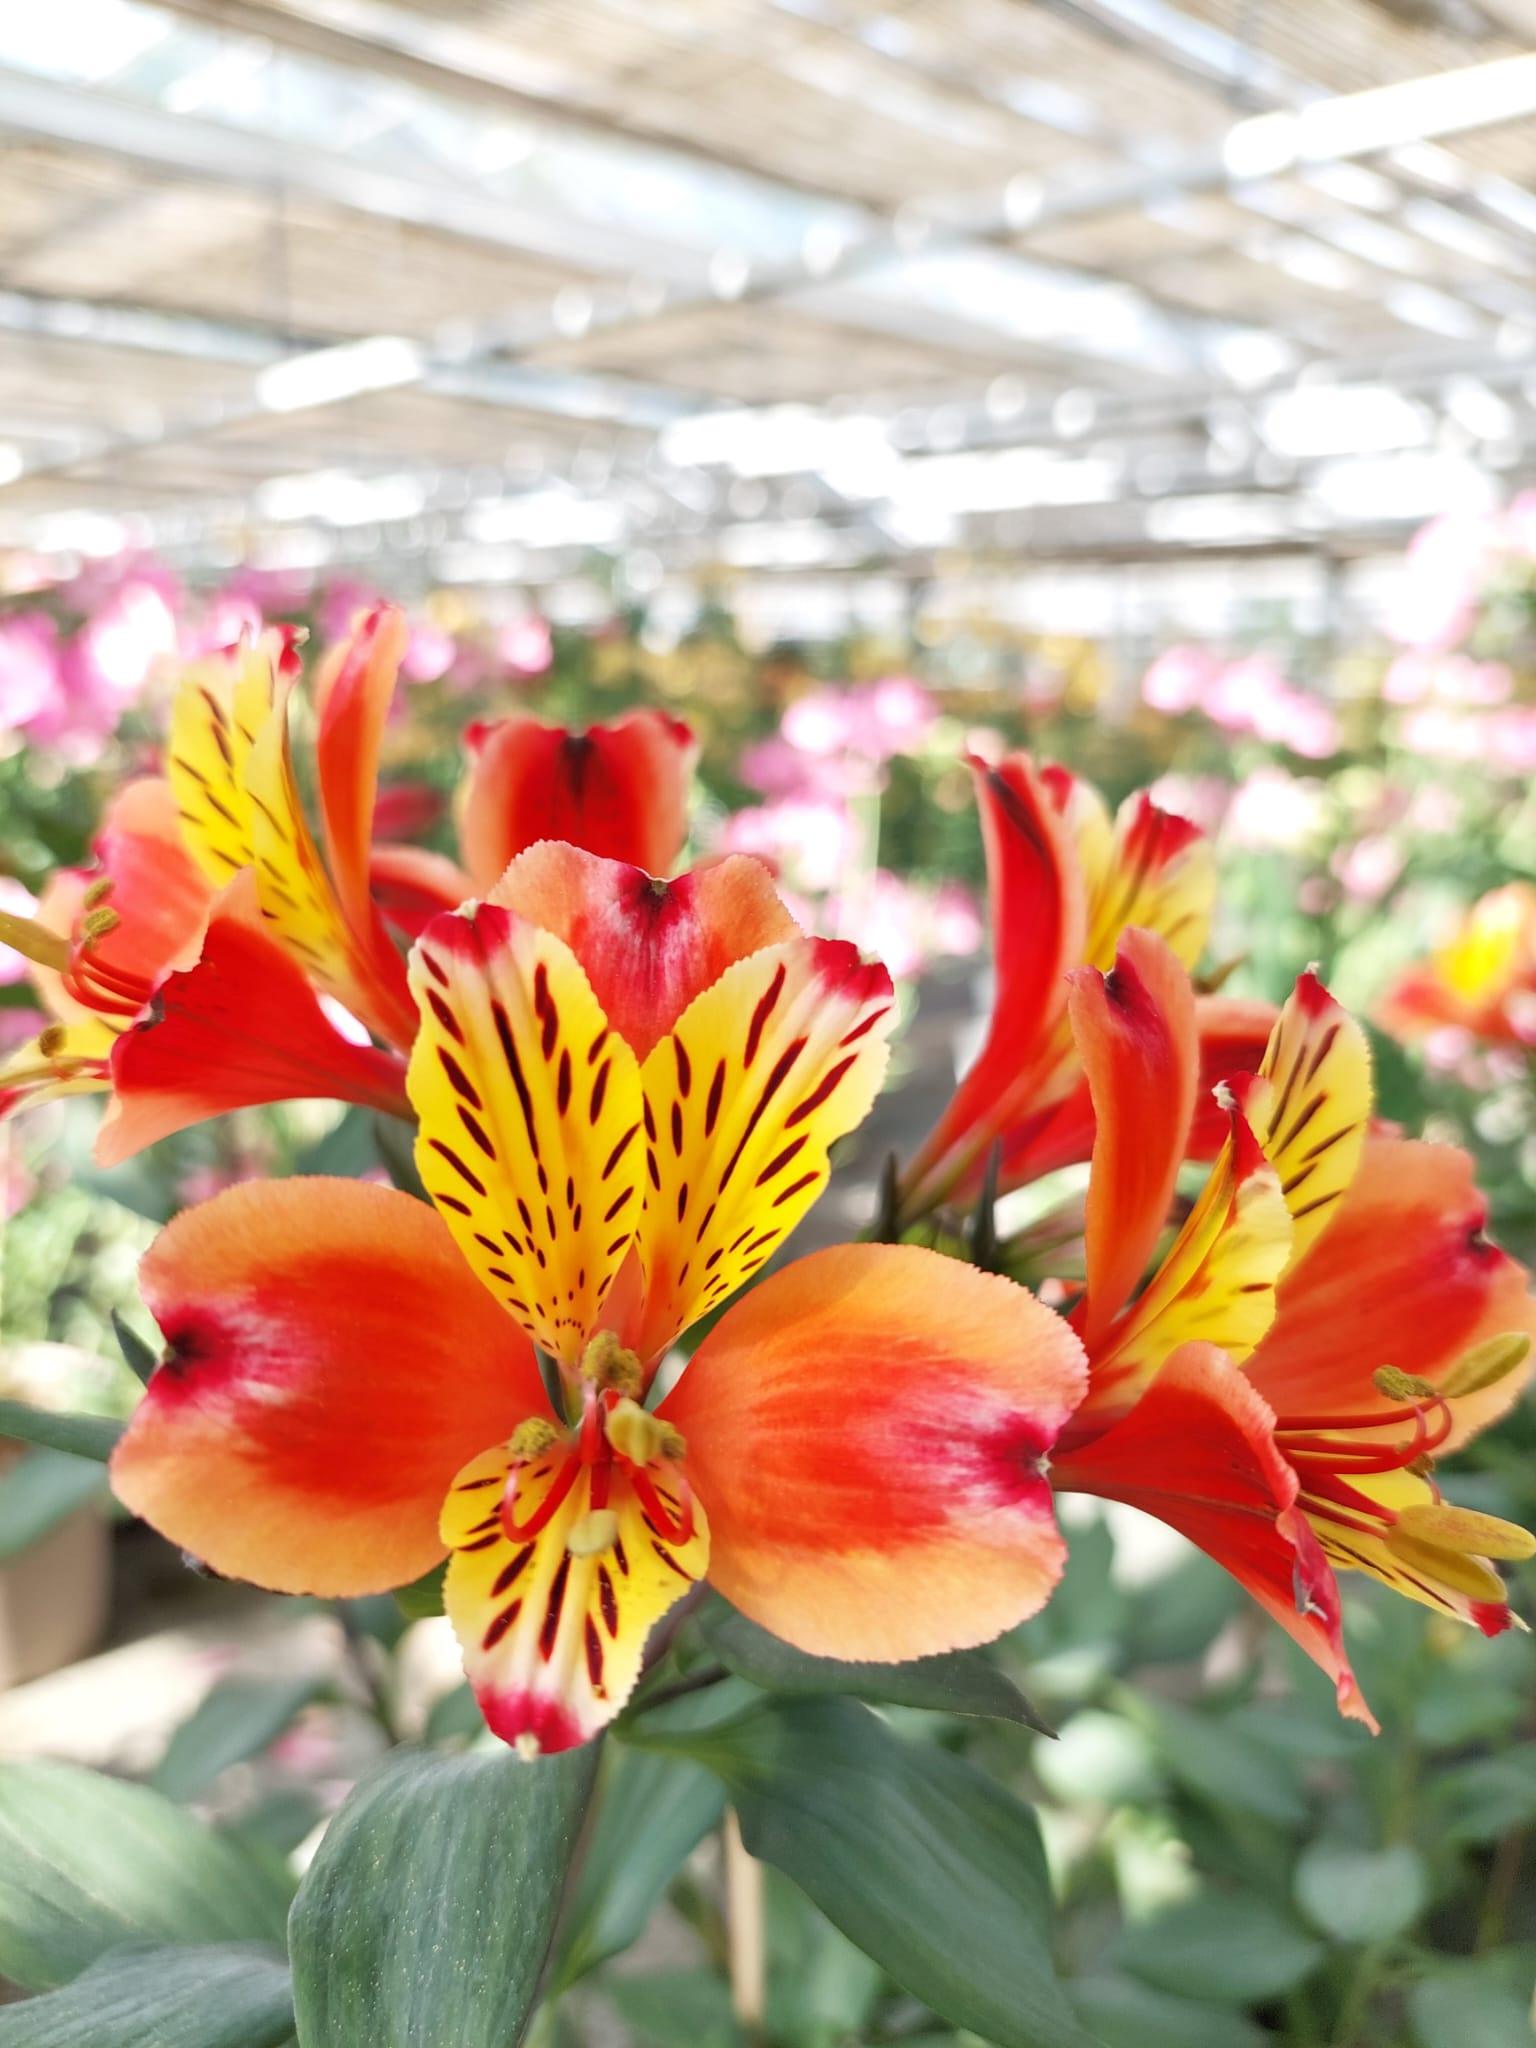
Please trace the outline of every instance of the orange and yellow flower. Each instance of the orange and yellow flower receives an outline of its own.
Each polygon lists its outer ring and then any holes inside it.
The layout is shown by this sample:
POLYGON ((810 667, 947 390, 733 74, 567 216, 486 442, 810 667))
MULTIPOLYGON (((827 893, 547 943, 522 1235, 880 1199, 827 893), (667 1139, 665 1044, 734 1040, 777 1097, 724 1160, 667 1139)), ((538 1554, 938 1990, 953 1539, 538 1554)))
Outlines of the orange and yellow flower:
POLYGON ((664 1399, 650 1402, 673 1339, 755 1277, 826 1185, 830 1146, 863 1119, 882 1080, 893 999, 888 976, 849 945, 801 936, 757 863, 738 857, 664 883, 635 868, 546 842, 518 857, 486 902, 435 919, 412 954, 411 981, 422 1014, 408 1081, 420 1119, 417 1159, 434 1207, 385 1189, 310 1180, 232 1190, 171 1223, 146 1258, 142 1284, 170 1348, 114 1457, 114 1485, 126 1504, 221 1571, 285 1591, 348 1595, 402 1584, 449 1552, 445 1603, 489 1726, 527 1751, 568 1747, 600 1729, 631 1694, 654 1623, 703 1576, 761 1624, 810 1652, 893 1661, 987 1640, 1043 1603, 1063 1563, 1042 1464, 1084 1389, 1081 1344, 1067 1324, 1013 1284, 913 1247, 851 1246, 820 1252, 769 1276, 720 1317, 664 1399), (559 1401, 546 1398, 535 1348, 558 1368, 559 1401))
POLYGON ((97 869, 58 876, 44 894, 35 926, 11 920, 3 934, 37 962, 39 992, 54 1021, 0 1070, 0 1111, 61 1093, 109 1088, 112 1099, 97 1139, 97 1157, 107 1165, 199 1119, 251 1104, 322 1094, 404 1114, 403 1059, 416 1023, 403 963, 369 895, 368 856, 380 737, 404 637, 398 614, 378 611, 322 666, 317 683, 317 759, 324 855, 310 830, 297 789, 287 717, 299 665, 291 637, 275 632, 188 667, 176 690, 165 775, 130 785, 113 804, 96 845, 97 869), (381 1043, 359 1044, 327 1015, 322 997, 338 1003, 381 1043))
MULTIPOLYGON (((989 880, 996 987, 992 1013, 982 1048, 901 1180, 898 1220, 911 1222, 942 1201, 974 1199, 994 1153, 1003 1191, 1089 1156, 1094 1130, 1093 1106, 1067 1017, 1067 975, 1077 967, 1110 968, 1121 933, 1134 926, 1159 933, 1183 965, 1192 968, 1206 947, 1216 891, 1215 855, 1199 828, 1138 792, 1112 820, 1098 793, 1064 769, 1016 752, 994 767, 973 759, 989 880)), ((1271 1005, 1202 995, 1196 1013, 1203 1076, 1208 1087, 1224 1076, 1257 1063, 1274 1017, 1271 1005)), ((1209 1157, 1221 1141, 1224 1126, 1205 1098, 1187 1136, 1193 1156, 1209 1157)))
POLYGON ((1199 1067, 1194 998, 1180 964, 1154 935, 1130 931, 1108 976, 1086 969, 1073 977, 1070 1016, 1097 1116, 1086 1229, 1087 1285, 1072 1318, 1089 1354, 1089 1388, 1053 1459, 1054 1484, 1132 1503, 1171 1523, 1225 1565, 1334 1678, 1343 1711, 1370 1722, 1343 1647, 1336 1570, 1362 1571, 1432 1609, 1497 1634, 1513 1619, 1493 1560, 1528 1557, 1536 1544, 1523 1530, 1443 1501, 1432 1464, 1510 1406, 1529 1372, 1536 1313, 1523 1269, 1485 1237, 1486 1210, 1461 1151, 1372 1132, 1369 1057, 1363 1033, 1310 973, 1282 1009, 1256 1073, 1237 1076, 1220 1092, 1230 1132, 1204 1188, 1144 1285, 1136 1291, 1164 1228, 1195 1107, 1199 1067))
POLYGON ((1467 913, 1451 936, 1427 959, 1406 969, 1380 1005, 1379 1018, 1383 1029, 1409 1042, 1448 1027, 1488 1044, 1536 1048, 1536 884, 1516 880, 1483 896, 1467 913))

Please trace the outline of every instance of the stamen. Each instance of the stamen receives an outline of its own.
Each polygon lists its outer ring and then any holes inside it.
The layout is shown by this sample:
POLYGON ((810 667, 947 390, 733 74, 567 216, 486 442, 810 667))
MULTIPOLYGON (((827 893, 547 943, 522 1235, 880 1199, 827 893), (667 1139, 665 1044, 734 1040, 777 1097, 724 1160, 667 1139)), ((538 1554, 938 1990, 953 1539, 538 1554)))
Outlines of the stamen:
POLYGON ((82 906, 84 910, 91 911, 106 900, 112 893, 114 886, 113 877, 103 874, 89 884, 82 897, 82 906))
POLYGON ((1372 1382, 1378 1392, 1389 1399, 1408 1404, 1426 1401, 1437 1402, 1440 1398, 1440 1390, 1423 1378, 1405 1373, 1392 1366, 1383 1366, 1372 1374, 1372 1382))
POLYGON ((39 965, 61 972, 68 968, 70 961, 70 946, 68 940, 32 919, 0 910, 0 941, 39 965))
POLYGON ((647 1466, 660 1459, 676 1461, 684 1457, 685 1445, 682 1435, 674 1426, 642 1408, 632 1399, 622 1398, 614 1403, 607 1417, 607 1439, 616 1453, 637 1467, 647 1466))
POLYGON ((540 1417, 529 1417, 519 1424, 509 1441, 508 1449, 513 1460, 522 1463, 529 1462, 551 1449, 561 1441, 561 1433, 550 1420, 540 1417))
POLYGON ((583 1468, 578 1458, 568 1455, 540 1503, 523 1523, 517 1520, 515 1508, 522 1468, 515 1465, 508 1478, 499 1509, 502 1529, 509 1542, 522 1543, 540 1533, 564 1504, 583 1468))
POLYGON ((572 1527, 566 1538, 566 1548, 571 1555, 579 1558, 596 1556, 612 1548, 619 1532, 619 1517, 612 1509, 596 1508, 581 1517, 572 1527))
POLYGON ((643 1391, 644 1377, 640 1361, 635 1353, 622 1345, 613 1330, 601 1330, 587 1345, 577 1368, 581 1377, 604 1389, 610 1389, 633 1399, 643 1391))

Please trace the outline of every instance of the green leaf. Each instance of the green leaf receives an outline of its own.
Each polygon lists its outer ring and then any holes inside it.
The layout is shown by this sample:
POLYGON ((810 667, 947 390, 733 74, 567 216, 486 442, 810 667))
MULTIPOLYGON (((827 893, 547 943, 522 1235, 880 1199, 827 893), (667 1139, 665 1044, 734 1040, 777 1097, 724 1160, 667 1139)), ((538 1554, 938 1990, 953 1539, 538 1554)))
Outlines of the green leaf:
POLYGON ((1320 1840, 1304 1850, 1295 1869, 1294 1888, 1297 1905, 1314 1928, 1341 1943, 1370 1944, 1386 1941, 1407 1931, 1423 1912, 1428 1896, 1428 1876, 1421 1856, 1406 1843, 1372 1851, 1320 1840))
POLYGON ((105 1463, 126 1425, 118 1420, 82 1414, 61 1414, 10 1399, 0 1399, 0 1437, 9 1438, 105 1463))
POLYGON ((1509 1951, 1464 1966, 1451 1968, 1416 1985, 1408 1996, 1408 2012, 1415 2048, 1530 2048, 1533 2036, 1529 1964, 1514 1972, 1502 1965, 1521 1961, 1509 1951))
POLYGON ((850 1662, 810 1656, 781 1641, 722 1602, 711 1606, 701 1619, 701 1631, 708 1646, 729 1669, 766 1690, 787 1696, 849 1694, 871 1701, 1020 1723, 1047 1734, 1052 1732, 1013 1681, 979 1652, 957 1652, 896 1665, 850 1662))
POLYGON ((744 2038, 732 2012, 729 1991, 721 1978, 703 1972, 678 1970, 635 1976, 615 1976, 605 1984, 606 1993, 643 2048, 741 2048, 744 2038))
POLYGON ((688 1855, 721 1818, 725 1798, 717 1777, 685 1759, 610 1745, 595 1820, 565 1918, 552 1988, 560 1992, 606 1959, 629 1947, 643 1932, 654 1908, 688 1855))
POLYGON ((412 1128, 397 1118, 377 1114, 372 1120, 373 1134, 379 1157, 394 1186, 425 1201, 427 1197, 425 1188, 415 1164, 413 1145, 414 1139, 412 1128))
POLYGON ((419 2048, 428 2040, 465 2048, 516 2048, 531 2014, 562 1890, 591 1787, 596 1752, 586 1748, 528 1763, 504 1749, 456 1756, 413 1750, 398 1751, 354 1789, 330 1825, 295 1900, 289 1928, 301 2048, 419 2048))
POLYGON ((226 1769, 266 1750, 315 1696, 320 1682, 308 1676, 296 1679, 268 1680, 235 1677, 214 1686, 194 1711, 175 1731, 152 1779, 157 1789, 181 1803, 199 1798, 226 1769))
POLYGON ((1125 1976, 1107 1975, 1076 1980, 1071 1987, 1075 2008, 1103 2048, 1264 2048, 1275 2039, 1236 2012, 1170 1994, 1125 1976))
POLYGON ((66 1988, 0 2011, 0 2048, 280 2048, 292 2038, 293 2014, 288 1970, 279 1953, 257 1947, 207 1945, 184 1947, 134 1945, 115 1949, 94 1964, 66 1988))
POLYGON ((909 1992, 943 2017, 1007 2048, 1086 2048, 1087 2041, 1055 1979, 1050 1958, 1050 1891, 1034 1815, 1008 1791, 947 1750, 899 1741, 869 1709, 849 1701, 827 1699, 767 1705, 752 1715, 694 1733, 661 1733, 641 1723, 630 1739, 691 1752, 726 1779, 749 1851, 790 1876, 841 1931, 909 1992))
POLYGON ((146 1385, 160 1362, 158 1349, 133 1328, 117 1308, 111 1310, 111 1321, 125 1362, 138 1379, 146 1385))
POLYGON ((1306 1979, 1325 1960, 1325 1945, 1304 1933, 1296 1923, 1251 1895, 1207 1892, 1183 1901, 1125 1930, 1113 1946, 1112 1962, 1153 1986, 1185 1997, 1231 2004, 1247 2004, 1279 1996, 1306 1979))
POLYGON ((860 2037, 885 1980, 880 1967, 843 1936, 809 1900, 777 1870, 764 1872, 768 1964, 765 2031, 769 2039, 794 2044, 794 2048, 835 2048, 860 2037))
POLYGON ((156 1792, 64 1763, 0 1764, 0 1973, 27 1989, 48 1989, 71 1980, 110 1948, 134 1939, 178 1942, 281 1941, 291 1888, 268 1861, 242 1849, 156 1792))
POLYGON ((1434 1798, 1447 1817, 1447 1832, 1453 1841, 1468 1843, 1493 1841, 1514 1829, 1536 1822, 1536 1743, 1525 1743, 1511 1748, 1501 1755, 1482 1758, 1447 1772, 1435 1784, 1434 1798))
POLYGON ((0 1563, 14 1557, 32 1547, 87 1502, 106 1498, 106 1484, 98 1463, 59 1451, 40 1447, 31 1449, 0 1476, 0 1563))
POLYGON ((1218 1713, 1194 1712, 1170 1702, 1143 1697, 1138 1701, 1169 1774, 1191 1793, 1219 1807, 1250 1813, 1285 1826, 1299 1825, 1307 1812, 1297 1765, 1218 1713))
POLYGON ((472 1738, 484 1732, 485 1722, 472 1688, 465 1682, 454 1687, 435 1701, 428 1714, 424 1730, 424 1740, 431 1744, 457 1738, 472 1738))
POLYGON ((416 1581, 396 1589, 394 1598, 405 1618, 411 1621, 436 1617, 444 1612, 443 1594, 447 1565, 445 1560, 416 1581))

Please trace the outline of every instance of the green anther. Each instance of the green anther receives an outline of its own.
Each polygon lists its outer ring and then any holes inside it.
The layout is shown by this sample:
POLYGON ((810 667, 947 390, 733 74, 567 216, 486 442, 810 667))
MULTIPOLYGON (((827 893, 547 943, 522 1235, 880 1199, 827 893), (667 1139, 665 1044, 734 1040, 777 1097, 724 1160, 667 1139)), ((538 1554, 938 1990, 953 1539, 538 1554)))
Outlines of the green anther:
POLYGON ((1440 1399, 1439 1390, 1429 1381, 1390 1366, 1384 1366, 1372 1374, 1372 1382, 1377 1391, 1387 1398, 1405 1404, 1413 1404, 1440 1399))
POLYGON ((81 927, 85 943, 93 945, 106 937, 120 925, 121 919, 117 912, 106 906, 100 906, 87 912, 83 918, 81 927))
POLYGON ((112 893, 114 886, 113 877, 102 875, 88 885, 82 897, 82 906, 84 910, 91 911, 106 900, 112 893))
POLYGON ((1471 1348, 1460 1357, 1444 1380, 1441 1391, 1449 1398, 1464 1397, 1493 1386, 1523 1365, 1531 1352, 1532 1338, 1522 1332, 1506 1332, 1471 1348))

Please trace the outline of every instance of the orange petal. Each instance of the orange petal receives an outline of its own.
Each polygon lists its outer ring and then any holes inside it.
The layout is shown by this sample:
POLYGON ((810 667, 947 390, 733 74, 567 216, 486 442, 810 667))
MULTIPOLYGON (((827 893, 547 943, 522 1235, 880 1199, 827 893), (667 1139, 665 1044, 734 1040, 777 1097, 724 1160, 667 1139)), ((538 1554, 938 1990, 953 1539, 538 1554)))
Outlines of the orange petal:
MULTIPOLYGON (((1274 1325, 1248 1364, 1255 1383, 1279 1415, 1365 1414, 1397 1405, 1372 1387, 1370 1374, 1385 1364, 1436 1384, 1465 1352, 1508 1331, 1536 1336, 1536 1311, 1525 1268, 1486 1238, 1487 1202, 1475 1187, 1473 1161, 1457 1147, 1374 1135, 1365 1142, 1358 1172, 1311 1255, 1280 1287, 1274 1325)), ((1452 1449, 1510 1408, 1532 1370, 1526 1367, 1453 1403, 1452 1449)))
POLYGON ((462 855, 477 887, 488 891, 514 857, 541 840, 565 841, 602 857, 630 863, 659 876, 672 866, 686 837, 688 787, 697 750, 690 728, 658 711, 641 710, 579 733, 523 715, 467 729, 471 758, 460 825, 462 855))
POLYGON ((1187 974, 1163 940, 1135 929, 1122 935, 1115 967, 1106 978, 1089 968, 1073 974, 1069 1007, 1075 1043, 1088 1078, 1096 1117, 1096 1131, 1086 1206, 1086 1293, 1074 1323, 1090 1353, 1139 1280, 1166 1223, 1194 1107, 1197 1064, 1193 994, 1187 974))
POLYGON ((1133 1409, 1106 1433, 1055 1456, 1052 1479, 1059 1491, 1087 1492, 1139 1508, 1178 1530, 1229 1571, 1334 1681, 1341 1713, 1376 1729, 1344 1654, 1337 1584, 1297 1501, 1297 1476, 1274 1442, 1274 1415, 1240 1371, 1213 1346, 1192 1342, 1169 1360, 1133 1409))
POLYGON ((1064 1554, 1041 1465, 1084 1385, 1081 1349, 1067 1324, 1014 1284, 912 1246, 844 1246, 812 1255, 769 1277, 728 1311, 701 1346, 659 1412, 685 1435, 687 1470, 711 1521, 710 1581, 751 1618, 805 1651, 842 1658, 898 1661, 987 1641, 1040 1607, 1059 1577, 1064 1554))
POLYGON ((536 1343, 570 1368, 576 1365, 639 1225, 643 1168, 642 1097, 635 1055, 610 1027, 578 962, 562 940, 497 905, 483 904, 433 920, 412 954, 411 976, 422 1019, 409 1067, 408 1087, 422 1124, 415 1149, 419 1171, 470 1264, 536 1343))
POLYGON ((572 845, 545 842, 516 858, 488 898, 562 938, 579 960, 610 1022, 642 1061, 689 1005, 736 961, 764 947, 799 936, 799 929, 778 897, 768 870, 756 858, 738 854, 664 882, 631 865, 601 858, 572 845))
POLYGON ((416 1579, 444 1554, 437 1521, 443 1496, 465 1459, 544 1401, 531 1348, 468 1271, 432 1209, 399 1192, 342 1180, 297 1179, 239 1186, 177 1217, 157 1238, 140 1268, 143 1294, 171 1347, 113 1456, 112 1480, 119 1499, 176 1543, 220 1572, 279 1590, 333 1596, 382 1590, 416 1579))
POLYGON ((638 1248, 646 1284, 645 1312, 633 1348, 649 1360, 701 1314, 718 1305, 759 1269, 825 1189, 830 1147, 866 1117, 885 1075, 894 991, 884 966, 865 962, 849 942, 797 938, 741 959, 695 1000, 644 1062, 646 1207, 638 1248))
POLYGON ((355 931, 368 932, 373 918, 369 866, 382 737, 408 635, 405 616, 396 606, 381 605, 367 615, 325 661, 315 684, 318 719, 316 758, 322 819, 331 876, 344 917, 355 931))
POLYGON ((112 1104, 97 1136, 96 1157, 103 1166, 117 1164, 152 1142, 207 1118, 254 1104, 314 1097, 350 1101, 391 1114, 405 1113, 403 1065, 395 1055, 346 1040, 326 1016, 306 977, 259 919, 252 874, 238 876, 218 901, 198 960, 161 981, 144 1017, 117 1039, 111 1053, 112 1104))

